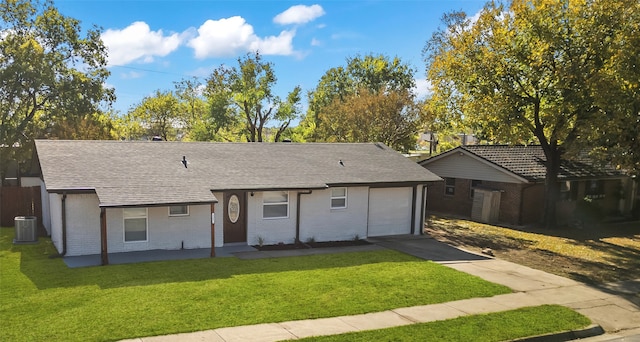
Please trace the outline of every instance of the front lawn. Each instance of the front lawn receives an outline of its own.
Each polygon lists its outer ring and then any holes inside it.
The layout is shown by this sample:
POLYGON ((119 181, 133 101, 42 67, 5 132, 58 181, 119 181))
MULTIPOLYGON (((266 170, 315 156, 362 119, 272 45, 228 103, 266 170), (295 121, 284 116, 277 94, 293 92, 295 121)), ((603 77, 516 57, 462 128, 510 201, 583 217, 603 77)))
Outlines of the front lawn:
MULTIPOLYGON (((589 319, 582 315, 565 307, 554 305, 546 305, 537 307, 528 307, 515 310, 471 316, 465 316, 454 319, 376 330, 328 336, 314 337, 300 340, 319 342, 347 341, 354 342, 361 341, 365 342, 372 341, 466 341, 483 342, 504 341, 579 329, 587 326, 591 323, 589 319)), ((548 340, 561 340, 548 338, 548 340)))
POLYGON ((56 253, 49 239, 43 238, 36 245, 12 245, 13 228, 0 228, 0 341, 81 341, 112 340, 211 329, 220 327, 356 314, 477 297, 483 297, 512 292, 507 288, 442 266, 393 251, 383 251, 255 260, 241 260, 234 258, 220 258, 174 261, 69 269, 60 258, 49 258, 56 253))

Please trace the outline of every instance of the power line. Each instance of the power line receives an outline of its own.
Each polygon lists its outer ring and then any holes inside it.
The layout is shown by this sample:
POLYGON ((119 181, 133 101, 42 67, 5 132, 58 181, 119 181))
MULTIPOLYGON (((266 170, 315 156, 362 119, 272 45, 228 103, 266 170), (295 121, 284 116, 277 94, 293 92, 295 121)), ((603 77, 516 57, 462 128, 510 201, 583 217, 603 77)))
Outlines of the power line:
POLYGON ((134 70, 148 72, 154 73, 171 75, 184 77, 193 78, 204 79, 204 77, 200 76, 196 76, 177 73, 172 72, 162 71, 135 67, 120 65, 111 65, 108 67, 115 67, 134 70))

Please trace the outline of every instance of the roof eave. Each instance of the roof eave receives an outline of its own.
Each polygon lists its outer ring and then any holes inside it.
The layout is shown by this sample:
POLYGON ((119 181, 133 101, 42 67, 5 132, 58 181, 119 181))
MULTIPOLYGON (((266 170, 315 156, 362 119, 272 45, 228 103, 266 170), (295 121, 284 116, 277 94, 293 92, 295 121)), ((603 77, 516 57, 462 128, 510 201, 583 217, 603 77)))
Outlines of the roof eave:
POLYGON ((524 177, 523 176, 495 163, 488 160, 476 154, 471 151, 466 149, 462 146, 460 146, 443 153, 439 155, 425 160, 419 163, 422 166, 428 169, 427 164, 440 159, 447 157, 456 153, 457 152, 461 153, 473 158, 478 161, 489 166, 518 180, 524 183, 530 183, 535 182, 534 180, 524 177))
POLYGON ((99 206, 101 208, 122 208, 145 207, 164 207, 182 205, 200 205, 220 203, 217 199, 216 200, 206 201, 198 201, 178 202, 156 203, 100 203, 99 206))

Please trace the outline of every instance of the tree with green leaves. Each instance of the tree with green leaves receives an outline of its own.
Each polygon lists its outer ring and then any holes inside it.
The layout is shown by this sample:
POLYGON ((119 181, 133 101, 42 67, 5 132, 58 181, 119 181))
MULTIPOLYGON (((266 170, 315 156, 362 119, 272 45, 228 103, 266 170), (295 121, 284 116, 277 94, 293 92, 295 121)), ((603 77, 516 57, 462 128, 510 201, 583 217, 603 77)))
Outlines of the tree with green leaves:
POLYGON ((356 93, 347 95, 341 100, 335 100, 318 113, 319 121, 323 123, 316 128, 316 134, 328 142, 381 142, 398 151, 407 152, 415 147, 417 133, 421 110, 420 106, 414 102, 413 96, 407 92, 390 91, 385 93, 379 92, 375 93, 366 89, 362 89, 356 93))
POLYGON ((221 66, 214 71, 208 79, 205 93, 211 106, 212 115, 219 124, 232 124, 236 122, 242 122, 244 126, 242 133, 249 142, 264 142, 264 133, 268 124, 274 121, 278 124, 274 140, 279 141, 282 134, 300 114, 300 95, 301 89, 298 85, 288 94, 285 100, 273 94, 272 89, 277 80, 272 63, 263 61, 260 53, 254 52, 238 59, 238 68, 221 66))
POLYGON ((112 112, 96 112, 88 114, 68 117, 58 121, 37 133, 38 138, 77 140, 110 140, 119 138, 118 125, 118 119, 116 114, 112 112))
POLYGON ((177 97, 180 112, 184 113, 187 135, 191 137, 191 131, 201 126, 207 113, 207 104, 202 93, 202 83, 195 77, 194 77, 175 82, 174 81, 176 99, 177 97))
MULTIPOLYGON (((623 122, 629 118, 637 120, 638 110, 629 104, 637 103, 638 78, 629 77, 624 80, 610 79, 612 86, 619 88, 628 86, 636 90, 620 95, 612 101, 625 109, 617 109, 605 100, 600 92, 603 78, 622 71, 627 75, 637 74, 637 65, 614 61, 621 51, 638 51, 630 36, 637 35, 637 24, 634 33, 629 32, 629 21, 638 21, 639 5, 635 0, 604 1, 600 0, 514 0, 506 4, 491 2, 486 4, 475 21, 461 12, 454 12, 443 16, 444 27, 435 32, 424 48, 428 79, 433 85, 431 104, 442 122, 461 122, 471 127, 485 139, 496 142, 519 143, 540 143, 546 157, 545 204, 545 226, 555 227, 555 211, 559 190, 558 175, 561 158, 570 158, 572 153, 603 138, 614 139, 628 147, 628 141, 621 141, 609 131, 609 122, 623 122), (604 123, 599 128, 593 123, 604 123)), ((615 92, 606 92, 605 99, 615 92)))
POLYGON ((640 2, 628 1, 607 2, 603 1, 599 5, 602 11, 607 14, 593 19, 593 25, 599 25, 606 26, 609 21, 618 21, 610 27, 616 34, 610 34, 603 30, 599 36, 593 38, 593 44, 599 48, 602 44, 610 48, 608 57, 602 61, 604 65, 601 72, 588 84, 594 96, 596 105, 604 114, 593 120, 587 130, 583 130, 582 134, 588 138, 593 154, 601 160, 607 161, 639 177, 640 174, 640 2))
POLYGON ((25 148, 31 146, 33 138, 33 121, 37 119, 47 124, 97 112, 100 104, 113 101, 113 90, 105 89, 104 84, 109 73, 106 67, 106 50, 100 38, 100 31, 96 27, 83 31, 78 20, 60 14, 51 1, 23 0, 1 0, 0 5, 0 95, 0 139, 2 166, 7 165, 6 161, 14 157, 20 147, 25 148))
POLYGON ((147 96, 135 107, 130 111, 129 115, 131 119, 131 133, 130 139, 148 138, 159 137, 165 141, 174 140, 181 140, 181 135, 186 125, 186 115, 181 110, 178 98, 170 91, 163 91, 157 90, 153 96, 147 96))
POLYGON ((415 96, 412 90, 415 86, 414 69, 397 58, 391 59, 383 55, 367 55, 347 58, 347 65, 330 69, 322 76, 316 88, 309 93, 309 107, 307 115, 300 126, 308 133, 307 140, 322 141, 345 141, 356 142, 379 141, 382 136, 376 132, 391 130, 389 134, 394 135, 393 131, 403 131, 409 141, 402 138, 386 140, 396 149, 407 150, 415 145, 418 115, 416 115, 415 96), (359 108, 368 112, 358 113, 353 112, 353 108, 359 108), (400 126, 394 127, 388 126, 392 121, 400 126), (405 130, 411 126, 415 131, 409 132, 405 130), (347 127, 355 131, 347 132, 347 127), (340 121, 344 126, 338 127, 340 121), (372 134, 362 134, 368 131, 372 134))

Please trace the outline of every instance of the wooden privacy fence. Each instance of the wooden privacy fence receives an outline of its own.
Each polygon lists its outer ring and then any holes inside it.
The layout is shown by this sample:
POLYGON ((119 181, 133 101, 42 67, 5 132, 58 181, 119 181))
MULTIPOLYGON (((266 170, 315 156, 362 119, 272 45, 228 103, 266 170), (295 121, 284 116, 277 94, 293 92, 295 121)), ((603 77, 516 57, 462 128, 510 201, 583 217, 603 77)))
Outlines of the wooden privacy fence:
POLYGON ((39 185, 34 187, 0 187, 0 226, 7 227, 14 227, 14 220, 16 216, 33 216, 37 217, 38 227, 42 228, 42 213, 41 194, 39 185))

